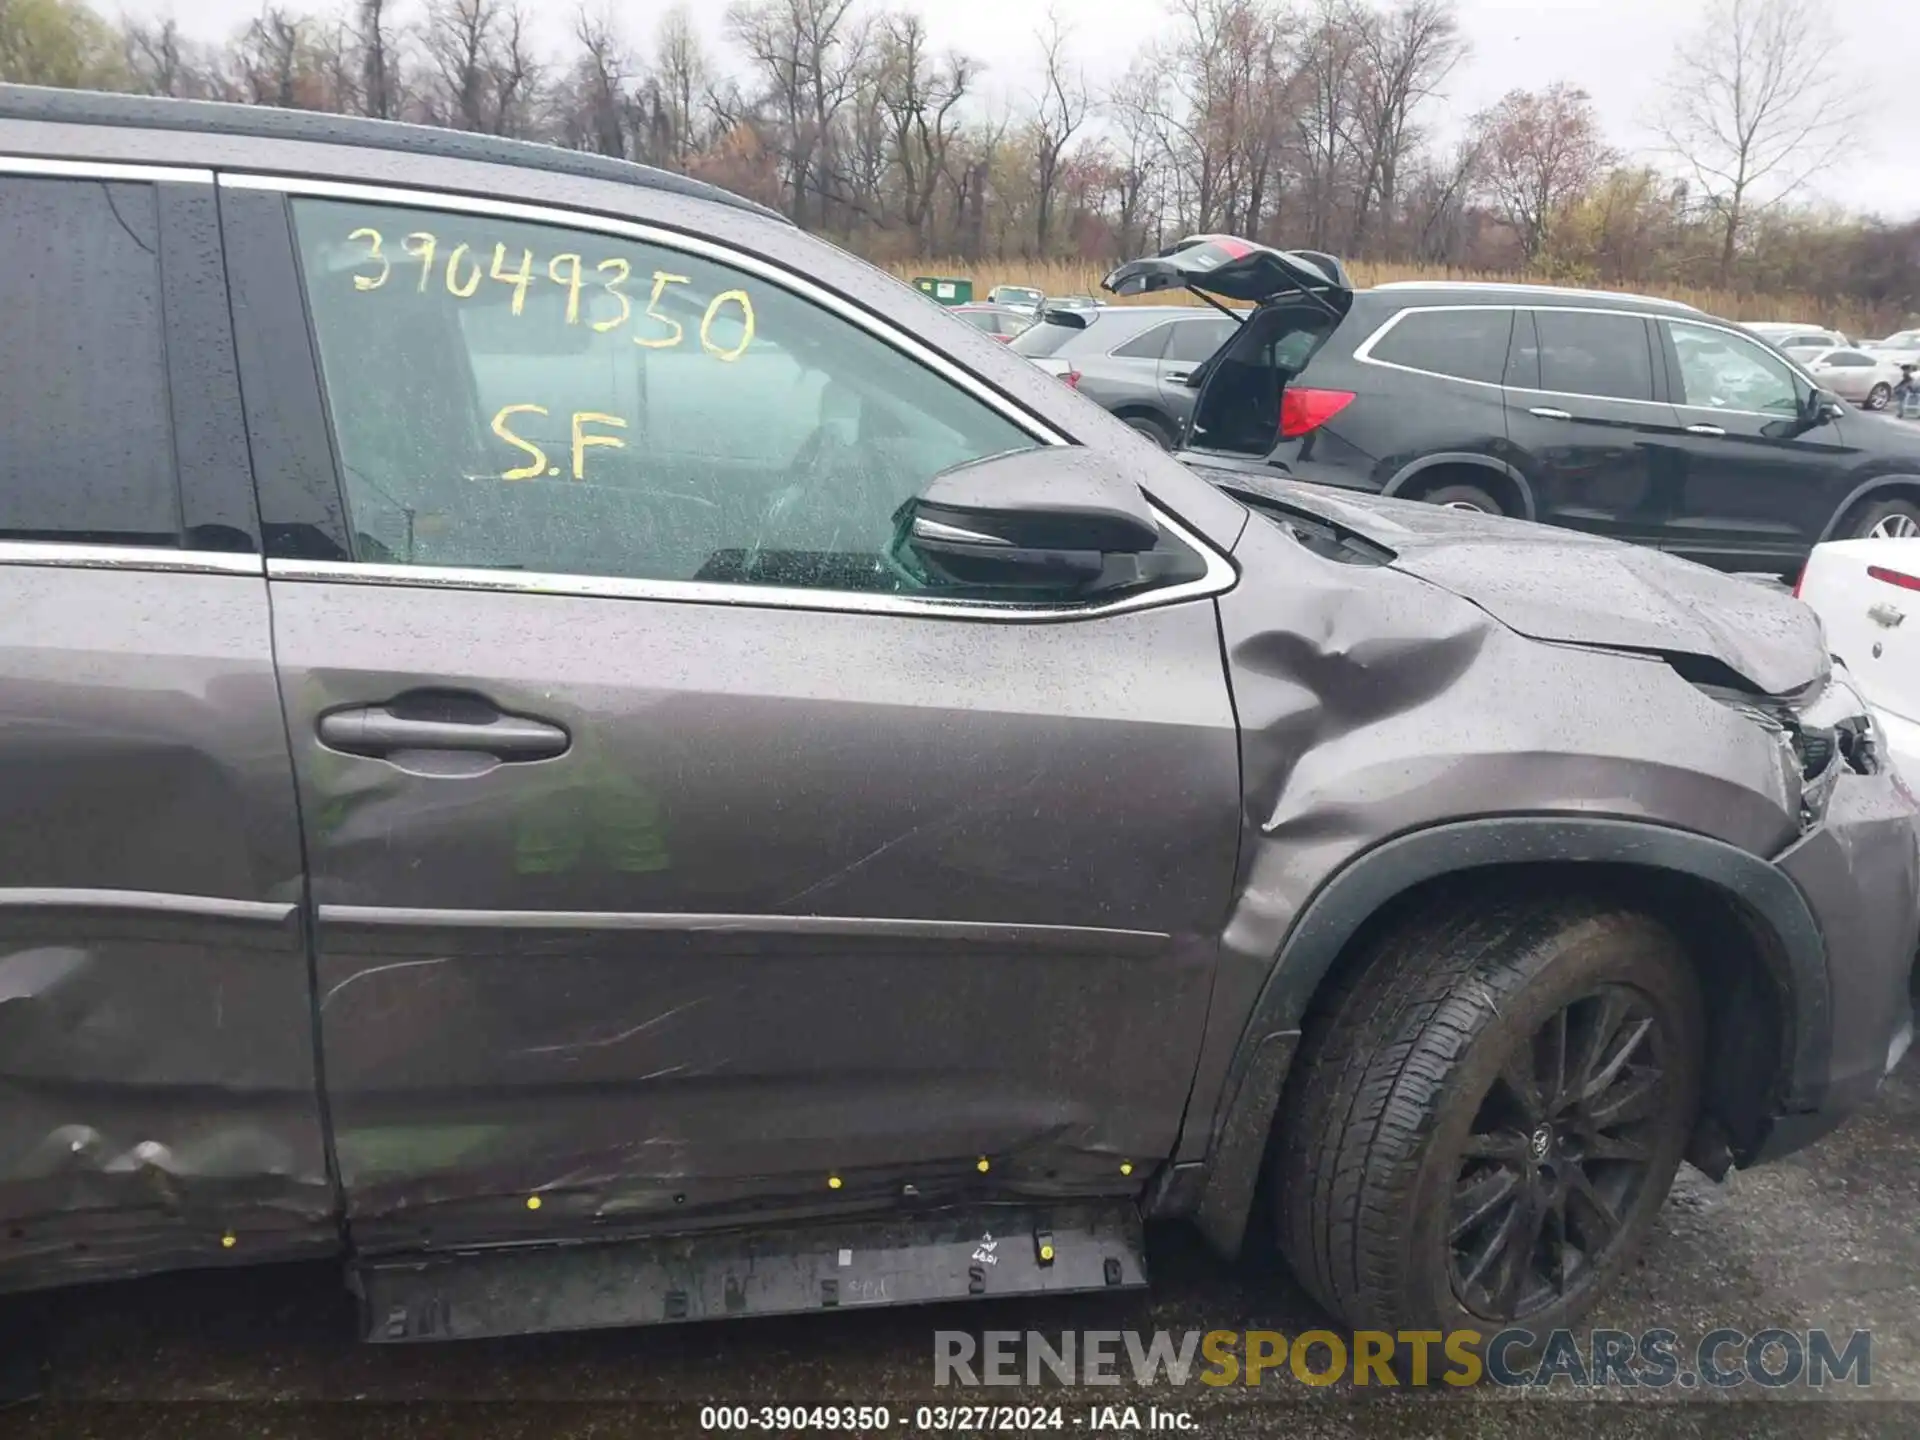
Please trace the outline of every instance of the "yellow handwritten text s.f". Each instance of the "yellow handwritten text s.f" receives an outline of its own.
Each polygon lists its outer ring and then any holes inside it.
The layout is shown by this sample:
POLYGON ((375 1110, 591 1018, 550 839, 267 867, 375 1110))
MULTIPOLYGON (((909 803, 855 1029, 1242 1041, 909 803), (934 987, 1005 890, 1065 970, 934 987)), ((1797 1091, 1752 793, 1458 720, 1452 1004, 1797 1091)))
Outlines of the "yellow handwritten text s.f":
POLYGON ((587 433, 585 428, 590 422, 620 429, 626 428, 627 422, 619 417, 597 412, 575 412, 572 416, 572 473, 575 480, 585 480, 584 462, 586 449, 592 447, 625 448, 624 440, 616 436, 587 433))
MULTIPOLYGON (((532 479, 545 475, 549 468, 549 458, 539 446, 514 433, 508 426, 508 419, 516 414, 529 413, 544 417, 549 414, 548 408, 534 404, 512 404, 501 408, 493 417, 491 428, 495 435, 531 457, 528 464, 503 472, 500 478, 509 481, 532 479)), ((576 471, 578 468, 578 451, 576 447, 576 471)))

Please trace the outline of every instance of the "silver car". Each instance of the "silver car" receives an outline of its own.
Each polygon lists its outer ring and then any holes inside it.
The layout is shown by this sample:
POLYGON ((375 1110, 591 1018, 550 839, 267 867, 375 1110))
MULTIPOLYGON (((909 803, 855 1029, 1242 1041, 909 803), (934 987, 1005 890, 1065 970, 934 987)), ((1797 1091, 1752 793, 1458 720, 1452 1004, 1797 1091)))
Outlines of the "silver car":
POLYGON ((1835 347, 1815 352, 1789 352, 1802 362, 1811 377, 1825 389, 1868 410, 1883 410, 1889 405, 1902 374, 1899 358, 1888 352, 1873 352, 1850 347, 1835 347))
POLYGON ((1192 306, 1107 306, 1092 310, 1058 307, 1050 300, 1037 323, 1014 339, 1010 347, 1092 399, 1167 450, 1175 447, 1192 415, 1196 392, 1191 382, 1197 369, 1234 333, 1236 322, 1226 315, 1192 306))

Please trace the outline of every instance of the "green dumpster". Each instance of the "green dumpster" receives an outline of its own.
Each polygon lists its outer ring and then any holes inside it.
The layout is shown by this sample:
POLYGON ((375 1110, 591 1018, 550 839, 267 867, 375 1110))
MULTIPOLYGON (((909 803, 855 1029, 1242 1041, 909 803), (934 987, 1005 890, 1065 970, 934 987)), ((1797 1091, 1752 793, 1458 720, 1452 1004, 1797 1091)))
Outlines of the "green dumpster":
POLYGON ((917 277, 912 282, 917 289, 943 305, 955 305, 971 303, 973 299, 973 283, 970 279, 923 276, 917 277))

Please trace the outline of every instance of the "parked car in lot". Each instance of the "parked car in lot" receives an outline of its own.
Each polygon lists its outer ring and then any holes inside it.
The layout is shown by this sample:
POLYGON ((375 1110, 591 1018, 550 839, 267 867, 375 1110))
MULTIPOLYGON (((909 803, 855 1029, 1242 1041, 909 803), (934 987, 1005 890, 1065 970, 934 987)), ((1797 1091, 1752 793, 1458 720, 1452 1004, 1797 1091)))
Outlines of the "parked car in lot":
POLYGON ((991 288, 986 297, 987 303, 1012 309, 1030 316, 1037 314, 1045 299, 1044 292, 1036 288, 1008 285, 1002 285, 991 288))
POLYGON ((1901 379, 1901 366, 1893 357, 1850 347, 1807 352, 1801 360, 1807 374, 1821 387, 1868 410, 1879 411, 1887 408, 1901 379))
POLYGON ((1200 365, 1236 331, 1236 321, 1215 311, 1192 306, 1110 306, 1095 310, 1058 309, 1049 303, 1034 326, 1012 342, 1011 348, 1075 388, 1166 449, 1173 448, 1191 415, 1195 394, 1191 382, 1200 365))
POLYGON ((1920 621, 1911 627, 1905 622, 1920 612, 1920 527, 1911 527, 1894 537, 1829 542, 1814 549, 1794 593, 1819 614, 1833 653, 1843 661, 1877 716, 1888 756, 1911 784, 1920 784, 1920 621))
POLYGON ((1009 341, 1032 325, 1034 318, 1030 313, 1007 306, 974 302, 951 307, 951 313, 977 329, 1004 342, 1009 341))
POLYGON ((982 333, 929 320, 924 296, 767 210, 689 178, 541 145, 284 110, 0 87, 0 250, 34 262, 0 267, 0 976, 0 1289, 306 1256, 346 1262, 369 1339, 399 1341, 1142 1285, 1142 1216, 1191 1220, 1224 1255, 1267 1226, 1308 1290, 1345 1322, 1391 1329, 1567 1325, 1634 1258, 1683 1155, 1717 1175, 1800 1147, 1874 1093, 1910 1030, 1906 982, 1920 922, 1916 812, 1804 605, 1645 549, 1227 468, 1207 479, 982 333))
POLYGON ((1848 346, 1852 343, 1843 333, 1818 327, 1782 322, 1751 322, 1741 327, 1765 339, 1776 347, 1797 357, 1803 352, 1809 353, 1848 346))
POLYGON ((1185 445, 1201 462, 1524 518, 1647 545, 1726 569, 1793 575, 1821 539, 1869 534, 1896 516, 1920 521, 1920 434, 1886 417, 1856 413, 1789 359, 1740 328, 1676 302, 1600 292, 1520 285, 1397 283, 1356 291, 1333 258, 1290 255, 1237 241, 1208 241, 1123 265, 1107 281, 1122 293, 1158 293, 1184 286, 1259 308, 1205 367, 1185 445))

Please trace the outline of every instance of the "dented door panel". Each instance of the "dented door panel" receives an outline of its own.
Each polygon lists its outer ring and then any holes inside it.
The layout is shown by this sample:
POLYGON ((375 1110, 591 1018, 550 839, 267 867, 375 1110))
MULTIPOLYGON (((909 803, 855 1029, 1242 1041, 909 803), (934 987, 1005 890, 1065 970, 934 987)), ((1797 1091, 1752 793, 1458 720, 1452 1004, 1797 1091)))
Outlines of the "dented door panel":
POLYGON ((0 1285, 9 1288, 230 1258, 254 1259, 335 1249, 338 1236, 315 1090, 308 963, 298 920, 301 865, 290 772, 271 659, 264 577, 0 565, 0 689, 8 698, 0 742, 0 1178, 0 1285))
POLYGON ((1021 624, 358 584, 274 581, 275 622, 317 902, 320 1013, 332 1119, 355 1243, 371 1249, 737 1216, 747 1204, 826 1208, 942 1193, 1130 1193, 1173 1147, 1199 1043, 1236 845, 1236 745, 1211 605, 1201 602, 1071 623, 1021 624), (316 738, 319 715, 429 685, 467 691, 564 729, 571 744, 558 758, 452 774, 331 750, 316 738))

